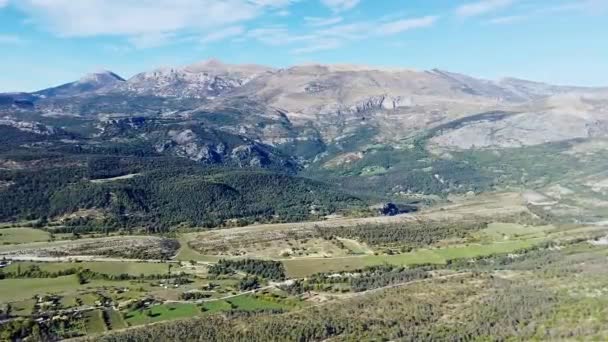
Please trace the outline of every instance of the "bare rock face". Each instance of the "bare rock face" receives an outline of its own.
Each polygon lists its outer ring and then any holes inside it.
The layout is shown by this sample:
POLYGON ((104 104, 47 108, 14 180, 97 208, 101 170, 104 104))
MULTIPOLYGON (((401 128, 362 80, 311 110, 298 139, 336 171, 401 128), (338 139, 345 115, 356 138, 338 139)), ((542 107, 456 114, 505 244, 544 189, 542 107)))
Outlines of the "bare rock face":
POLYGON ((99 127, 102 133, 97 136, 105 141, 127 143, 148 144, 156 153, 186 158, 202 164, 213 165, 223 165, 237 167, 257 167, 281 170, 288 172, 294 171, 299 167, 294 158, 280 153, 273 147, 243 136, 212 128, 205 127, 201 124, 167 123, 162 120, 143 118, 126 118, 108 120, 99 127))
POLYGON ((0 118, 0 125, 9 126, 17 129, 21 131, 41 135, 49 136, 57 133, 57 129, 51 126, 45 125, 41 123, 35 122, 21 121, 8 118, 3 118, 5 119, 0 118))
POLYGON ((582 138, 599 137, 608 137, 608 120, 604 117, 591 116, 586 118, 568 113, 559 113, 546 111, 538 113, 534 112, 517 114, 495 121, 482 121, 472 122, 456 129, 448 130, 432 138, 430 143, 442 147, 461 149, 484 148, 510 148, 537 145, 548 143, 582 138))
POLYGON ((64 97, 77 96, 85 94, 89 94, 104 89, 118 86, 125 82, 123 78, 110 71, 104 70, 86 75, 79 80, 78 81, 65 84, 55 87, 42 90, 35 93, 34 94, 41 97, 64 97))
POLYGON ((244 66, 226 65, 218 61, 211 60, 179 68, 163 68, 148 72, 141 73, 133 77, 123 84, 108 91, 124 91, 141 95, 150 95, 168 97, 205 98, 218 96, 229 91, 242 86, 257 75, 272 69, 254 65, 244 66))
MULTIPOLYGON (((318 146, 339 145, 347 137, 373 143, 388 144, 433 130, 432 144, 439 147, 460 149, 518 147, 579 138, 604 137, 608 132, 608 88, 594 88, 559 86, 510 78, 497 81, 485 80, 441 70, 420 71, 347 65, 301 65, 279 70, 257 65, 228 65, 214 59, 182 67, 164 68, 139 74, 126 81, 110 72, 92 74, 76 82, 30 94, 0 94, 0 109, 14 110, 18 98, 23 99, 46 114, 61 113, 86 116, 105 115, 117 116, 157 117, 197 122, 206 128, 240 137, 238 144, 218 143, 218 134, 181 127, 175 134, 157 131, 149 137, 158 151, 166 151, 198 161, 229 160, 240 165, 264 164, 273 159, 267 155, 269 146, 290 145, 293 149, 304 150, 314 158, 318 146), (479 113, 501 111, 514 114, 492 119, 476 118, 479 113)), ((106 128, 120 132, 138 129, 138 123, 134 121, 106 128)))

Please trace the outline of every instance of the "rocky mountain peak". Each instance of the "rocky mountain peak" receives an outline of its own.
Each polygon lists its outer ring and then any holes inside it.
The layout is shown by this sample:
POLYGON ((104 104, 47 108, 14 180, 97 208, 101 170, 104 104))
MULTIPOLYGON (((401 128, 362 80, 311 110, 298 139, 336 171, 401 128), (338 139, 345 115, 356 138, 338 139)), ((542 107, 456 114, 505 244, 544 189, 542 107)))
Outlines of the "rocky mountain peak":
POLYGON ((115 73, 111 71, 102 69, 86 75, 81 78, 76 82, 81 83, 104 83, 105 86, 110 83, 121 82, 126 81, 122 77, 115 73))
POLYGON ((183 98, 187 97, 194 98, 213 98, 231 90, 240 87, 248 82, 259 74, 273 70, 267 67, 256 65, 235 65, 227 64, 215 59, 212 59, 182 67, 157 69, 150 72, 146 72, 135 75, 124 84, 118 87, 115 91, 126 91, 142 95, 150 95, 183 98))
POLYGON ((261 65, 253 64, 227 64, 217 59, 209 59, 203 61, 191 64, 184 67, 183 70, 187 72, 198 73, 206 73, 218 75, 225 74, 238 74, 243 76, 250 77, 266 72, 275 70, 273 68, 261 65))
POLYGON ((104 89, 114 87, 126 81, 123 78, 110 71, 104 70, 85 75, 77 81, 68 83, 55 87, 44 89, 33 94, 44 97, 64 97, 77 96, 94 92, 104 89))

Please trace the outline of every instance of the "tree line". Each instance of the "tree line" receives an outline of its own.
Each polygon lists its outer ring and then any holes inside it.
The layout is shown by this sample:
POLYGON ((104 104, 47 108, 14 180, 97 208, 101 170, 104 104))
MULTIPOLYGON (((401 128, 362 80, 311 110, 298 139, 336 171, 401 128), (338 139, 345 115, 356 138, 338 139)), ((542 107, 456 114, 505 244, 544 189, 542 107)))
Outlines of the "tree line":
POLYGON ((284 266, 282 262, 269 260, 247 259, 239 259, 233 260, 225 259, 221 259, 218 263, 210 266, 208 272, 210 274, 215 276, 233 274, 240 271, 252 275, 261 277, 266 279, 277 280, 284 280, 286 277, 284 266))

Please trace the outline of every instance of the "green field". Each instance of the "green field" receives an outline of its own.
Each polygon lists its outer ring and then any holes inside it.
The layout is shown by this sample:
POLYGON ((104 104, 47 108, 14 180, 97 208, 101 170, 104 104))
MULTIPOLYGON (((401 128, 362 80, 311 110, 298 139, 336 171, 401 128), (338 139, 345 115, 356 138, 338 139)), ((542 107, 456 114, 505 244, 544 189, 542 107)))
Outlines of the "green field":
POLYGON ((288 277, 299 278, 309 276, 316 273, 325 272, 336 272, 360 269, 367 265, 366 261, 368 257, 356 256, 351 257, 331 258, 302 258, 283 261, 288 277))
POLYGON ((12 307, 12 312, 14 315, 21 316, 30 316, 32 313, 34 309, 36 302, 34 299, 26 299, 28 300, 24 300, 16 302, 11 303, 12 307))
POLYGON ((192 234, 184 234, 179 240, 181 246, 175 258, 176 260, 183 261, 189 261, 193 260, 195 261, 212 262, 216 262, 221 258, 214 256, 206 256, 202 254, 191 248, 188 244, 191 238, 192 234))
POLYGON ((227 302, 231 304, 239 310, 249 311, 274 309, 278 310, 283 309, 288 309, 292 307, 284 303, 281 303, 250 295, 242 295, 227 300, 227 302))
POLYGON ((98 280, 94 279, 83 285, 79 285, 75 275, 52 278, 30 278, 8 279, 0 280, 0 303, 15 302, 29 299, 36 295, 55 294, 68 297, 62 301, 62 305, 73 305, 77 297, 82 301, 84 305, 94 305, 97 300, 96 296, 90 293, 81 293, 85 291, 94 291, 103 288, 124 288, 137 289, 141 287, 150 289, 148 284, 128 281, 118 281, 98 280))
POLYGON ((132 326, 145 324, 154 322, 184 318, 196 316, 201 314, 201 312, 195 304, 187 304, 175 303, 173 304, 166 304, 154 306, 150 309, 146 309, 142 311, 136 310, 128 312, 125 317, 128 324, 132 326))
POLYGON ((211 314, 226 311, 228 311, 232 309, 232 305, 224 300, 217 300, 215 301, 211 301, 203 303, 201 307, 202 307, 202 312, 211 314))
POLYGON ((276 301, 257 296, 249 295, 241 295, 229 299, 204 302, 201 306, 203 312, 209 314, 232 310, 232 309, 245 311, 268 310, 287 310, 292 308, 297 304, 283 301, 276 301))
POLYGON ((60 303, 62 308, 69 308, 77 306, 78 304, 76 299, 77 297, 73 295, 66 295, 61 298, 60 303))
POLYGON ((446 249, 438 249, 433 251, 447 260, 450 260, 466 258, 472 258, 513 252, 531 247, 537 243, 544 241, 543 239, 531 239, 529 240, 518 240, 494 243, 485 245, 477 244, 471 244, 466 246, 445 248, 446 249))
POLYGON ((85 327, 87 334, 93 334, 102 333, 106 331, 106 327, 105 323, 103 319, 102 312, 101 310, 93 310, 89 311, 84 312, 85 327))
POLYGON ((92 294, 88 293, 86 294, 85 294, 77 296, 77 297, 83 304, 84 305, 90 306, 94 306, 96 302, 98 299, 98 297, 92 294))
POLYGON ((50 240, 50 235, 48 232, 41 230, 29 228, 2 228, 0 231, 0 245, 7 244, 21 244, 35 242, 42 242, 50 240))
POLYGON ((92 293, 83 293, 79 294, 73 293, 74 294, 69 294, 62 296, 60 301, 61 307, 65 309, 74 307, 79 306, 79 301, 82 305, 91 306, 95 306, 95 302, 100 298, 98 296, 92 293))
POLYGON ((515 239, 543 237, 548 232, 556 228, 552 225, 544 226, 528 226, 511 223, 490 223, 487 228, 481 231, 481 236, 496 241, 515 239))
POLYGON ((33 265, 39 266, 42 270, 50 272, 56 272, 68 269, 75 268, 89 269, 92 271, 100 273, 113 275, 128 274, 135 276, 144 275, 164 274, 168 272, 168 265, 160 263, 148 263, 128 262, 111 261, 107 262, 16 262, 4 269, 8 272, 16 272, 19 265, 23 271, 33 265))
POLYGON ((110 329, 112 330, 116 330, 123 329, 127 327, 127 325, 122 316, 121 313, 112 309, 108 309, 107 311, 106 309, 106 315, 108 316, 109 320, 110 329))
POLYGON ((360 255, 369 254, 373 254, 373 250, 364 244, 360 243, 359 242, 355 240, 342 238, 338 238, 339 241, 353 254, 360 255))
POLYGON ((72 291, 79 286, 75 276, 65 276, 63 277, 44 279, 6 279, 0 280, 0 302, 10 302, 23 300, 32 298, 35 295, 50 293, 64 293, 72 291))
POLYGON ((471 258, 496 254, 512 252, 533 246, 537 243, 544 241, 541 237, 532 239, 497 242, 487 244, 474 244, 434 249, 430 250, 426 249, 418 250, 413 252, 393 255, 356 256, 343 258, 312 259, 300 258, 302 259, 285 260, 284 263, 287 273, 291 277, 300 278, 323 272, 339 272, 360 269, 366 266, 380 265, 385 263, 404 266, 424 264, 444 264, 449 260, 464 258, 471 258))

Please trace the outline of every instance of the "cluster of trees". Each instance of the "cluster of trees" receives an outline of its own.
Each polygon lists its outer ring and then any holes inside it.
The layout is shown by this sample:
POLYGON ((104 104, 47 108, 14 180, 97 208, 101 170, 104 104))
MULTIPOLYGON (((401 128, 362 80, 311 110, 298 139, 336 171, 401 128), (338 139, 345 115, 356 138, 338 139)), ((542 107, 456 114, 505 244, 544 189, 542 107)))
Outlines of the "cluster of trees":
POLYGON ((180 294, 179 298, 182 300, 188 301, 204 299, 212 297, 211 296, 211 294, 203 292, 193 291, 188 291, 190 292, 185 292, 180 294))
MULTIPOLYGON (((580 273, 583 265, 591 267, 595 264, 603 264, 604 260, 600 258, 598 254, 592 252, 588 253, 583 252, 589 248, 589 238, 583 237, 570 240, 564 240, 557 243, 549 241, 538 244, 532 247, 523 249, 506 254, 499 254, 471 259, 457 259, 448 261, 447 267, 454 270, 464 271, 487 272, 497 270, 503 270, 522 271, 527 272, 534 271, 547 276, 558 277, 562 277, 580 273), (570 247, 576 252, 567 251, 570 247)), ((605 231, 598 236, 605 236, 605 231)))
POLYGON ((73 313, 64 312, 58 319, 53 319, 48 315, 40 315, 40 319, 19 317, 0 322, 0 341, 57 341, 82 336, 86 333, 85 326, 85 320, 82 314, 77 312, 73 313))
POLYGON ((180 243, 176 239, 162 238, 151 240, 144 240, 140 245, 138 241, 128 240, 124 241, 100 241, 93 243, 83 243, 72 248, 67 249, 58 252, 59 256, 74 255, 89 255, 104 256, 116 258, 120 258, 144 260, 168 260, 176 254, 180 247, 180 243))
POLYGON ((242 291, 249 291, 254 290, 260 287, 260 282, 258 278, 259 277, 253 276, 255 277, 249 277, 249 276, 240 280, 238 284, 238 288, 242 291))
POLYGON ((409 269, 401 267, 394 268, 394 266, 384 265, 380 266, 370 267, 363 272, 361 276, 350 278, 350 284, 353 291, 358 292, 379 288, 391 285, 403 283, 427 278, 431 276, 424 268, 417 268, 409 269))
POLYGON ((450 238, 464 238, 471 232, 483 229, 487 226, 487 223, 479 220, 465 220, 456 222, 444 221, 435 221, 423 220, 398 223, 384 224, 369 224, 353 226, 329 227, 316 227, 317 234, 326 239, 333 239, 337 237, 355 239, 377 246, 398 245, 413 248, 427 246, 439 241, 450 238))
POLYGON ((187 282, 190 276, 182 272, 181 273, 151 274, 132 275, 127 273, 119 274, 109 274, 92 271, 88 269, 79 268, 75 267, 53 272, 43 270, 37 265, 31 265, 24 270, 18 264, 16 272, 5 272, 0 270, 0 279, 21 278, 54 278, 71 275, 75 275, 84 283, 91 279, 116 281, 133 280, 150 280, 173 279, 180 280, 181 278, 183 282, 187 282))
MULTIPOLYGON (((291 284, 282 286, 282 289, 292 295, 298 295, 312 290, 322 291, 331 290, 333 285, 338 284, 348 285, 348 289, 355 292, 361 292, 397 284, 405 283, 417 280, 426 279, 431 276, 429 271, 435 268, 432 266, 422 266, 414 268, 408 268, 389 265, 379 265, 377 266, 370 266, 363 269, 347 272, 343 272, 336 274, 318 273, 304 280, 296 280, 291 284)), ((346 289, 342 286, 341 289, 346 289)))
POLYGON ((76 274, 82 269, 76 268, 70 268, 63 270, 52 272, 42 270, 38 265, 32 265, 24 270, 22 269, 19 263, 15 272, 4 272, 0 270, 0 279, 19 278, 55 278, 63 276, 72 275, 76 274))
POLYGON ((11 184, 9 188, 0 192, 0 219, 4 221, 17 218, 26 219, 37 219, 44 216, 51 216, 52 212, 51 205, 52 203, 51 198, 56 192, 85 177, 84 170, 76 168, 53 169, 29 171, 28 170, 6 171, 0 171, 0 180, 11 184))
POLYGON ((242 272, 267 279, 278 280, 283 280, 286 278, 284 266, 281 262, 269 260, 247 259, 236 259, 238 260, 221 259, 218 263, 209 267, 209 274, 216 275, 234 274, 236 272, 242 272))
POLYGON ((341 170, 343 174, 338 176, 336 170, 329 171, 322 167, 323 163, 314 164, 308 172, 323 179, 339 184, 344 188, 355 193, 368 193, 385 196, 397 193, 433 194, 444 197, 451 193, 480 192, 492 188, 495 183, 495 175, 476 164, 456 158, 450 159, 443 159, 430 155, 426 149, 426 142, 424 138, 413 143, 413 149, 396 149, 392 147, 382 147, 374 150, 374 153, 366 153, 362 159, 348 164, 347 169, 341 170), (370 168, 382 168, 383 172, 381 177, 367 177, 364 171, 370 168))
POLYGON ((4 323, 0 323, 0 340, 5 341, 20 341, 28 338, 34 341, 40 341, 51 340, 56 337, 48 331, 45 326, 37 323, 31 319, 19 319, 15 320, 11 320, 4 323))
POLYGON ((41 169, 0 171, 0 181, 10 184, 8 189, 0 191, 0 220, 35 219, 42 217, 55 217, 85 209, 98 209, 103 213, 102 217, 80 219, 76 218, 68 222, 63 230, 69 232, 107 231, 147 226, 151 233, 168 231, 170 227, 183 223, 198 226, 218 226, 230 219, 241 218, 247 223, 255 221, 298 221, 329 214, 341 208, 363 205, 362 201, 318 182, 303 178, 257 170, 240 170, 192 165, 182 159, 162 157, 120 157, 89 155, 74 155, 66 167, 60 166, 41 169), (140 175, 130 179, 94 184, 91 179, 105 178, 136 173, 140 175))
POLYGON ((273 315, 260 315, 253 317, 237 317, 230 319, 215 316, 156 325, 117 332, 101 337, 100 341, 144 341, 154 339, 225 341, 245 340, 250 341, 316 341, 332 339, 359 341, 372 340, 516 340, 547 339, 546 330, 534 328, 546 320, 557 303, 556 297, 547 291, 522 284, 513 284, 505 281, 482 278, 467 278, 438 281, 429 286, 415 286, 388 290, 375 294, 328 305, 324 305, 293 313, 273 315), (446 320, 446 315, 453 319, 446 320), (456 302, 458 310, 454 310, 456 302))

